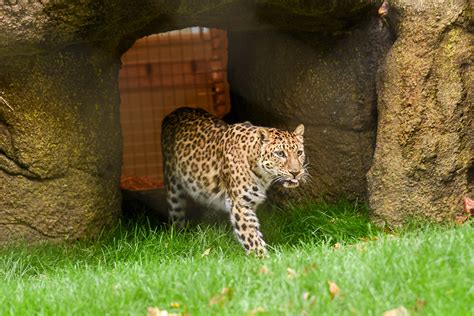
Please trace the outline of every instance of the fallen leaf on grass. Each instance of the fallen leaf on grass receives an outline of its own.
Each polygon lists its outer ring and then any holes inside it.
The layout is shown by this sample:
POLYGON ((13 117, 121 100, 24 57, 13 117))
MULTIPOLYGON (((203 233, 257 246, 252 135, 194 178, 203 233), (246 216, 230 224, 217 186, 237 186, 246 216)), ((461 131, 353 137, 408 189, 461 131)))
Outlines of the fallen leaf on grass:
POLYGON ((265 309, 261 307, 256 307, 258 308, 255 308, 247 312, 247 316, 254 316, 259 314, 260 313, 265 313, 266 311, 265 309))
POLYGON ((303 271, 304 274, 306 274, 311 271, 315 271, 317 270, 317 266, 316 263, 311 263, 310 265, 304 266, 303 271))
POLYGON ((308 302, 312 305, 315 304, 316 300, 316 297, 308 292, 304 292, 302 296, 303 297, 303 301, 307 301, 308 302))
POLYGON ((267 274, 269 273, 269 269, 265 266, 263 266, 259 269, 259 273, 262 274, 267 274))
POLYGON ((329 295, 330 293, 331 299, 334 299, 338 294, 339 296, 340 290, 336 283, 332 282, 333 281, 328 281, 329 295))
POLYGON ((148 307, 147 310, 147 315, 150 316, 159 316, 161 311, 158 308, 154 307, 148 307))
POLYGON ((469 216, 465 216, 459 215, 455 217, 455 222, 457 225, 461 225, 465 222, 471 217, 469 216))
POLYGON ((180 316, 180 314, 176 313, 168 313, 168 311, 164 310, 160 310, 159 308, 155 307, 148 307, 147 310, 147 315, 150 316, 180 316))
POLYGON ((209 306, 212 306, 218 304, 222 305, 227 302, 227 301, 232 299, 233 295, 233 292, 231 288, 228 288, 226 287, 222 289, 220 293, 212 297, 209 301, 209 306))
POLYGON ((399 307, 384 312, 383 315, 384 316, 409 316, 409 313, 407 309, 403 306, 399 306, 399 307))
POLYGON ((455 222, 457 225, 461 225, 474 215, 474 200, 471 199, 467 197, 464 197, 464 215, 457 215, 455 218, 455 222))
POLYGON ((365 245, 361 244, 356 244, 356 246, 355 246, 357 251, 361 252, 365 252, 366 250, 366 249, 365 245))
POLYGON ((415 304, 414 309, 417 312, 421 312, 425 307, 427 303, 425 300, 421 299, 417 299, 415 304))
POLYGON ((201 257, 204 257, 209 255, 211 250, 211 248, 206 249, 202 254, 201 257))
POLYGON ((296 278, 297 274, 295 270, 291 268, 287 268, 287 276, 289 279, 293 279, 296 278))
POLYGON ((464 209, 466 213, 468 213, 469 216, 473 216, 474 214, 474 200, 469 198, 470 197, 464 197, 464 209))
POLYGON ((399 236, 392 233, 388 233, 386 236, 387 239, 390 240, 396 240, 400 237, 399 236))

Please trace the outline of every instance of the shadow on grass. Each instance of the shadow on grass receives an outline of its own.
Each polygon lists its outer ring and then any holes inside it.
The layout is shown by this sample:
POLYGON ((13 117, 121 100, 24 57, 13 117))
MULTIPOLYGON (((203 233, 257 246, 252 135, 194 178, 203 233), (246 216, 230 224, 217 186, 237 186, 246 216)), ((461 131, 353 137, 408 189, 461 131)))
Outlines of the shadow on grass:
MULTIPOLYGON (((258 209, 258 215, 265 240, 273 246, 295 246, 301 243, 348 243, 370 237, 377 233, 377 229, 370 223, 368 207, 364 203, 342 199, 336 202, 328 202, 322 199, 318 200, 308 198, 294 204, 288 203, 281 205, 267 203, 258 209)), ((164 232, 169 229, 165 213, 162 208, 164 202, 158 204, 156 200, 152 205, 147 201, 143 204, 128 204, 123 207, 130 207, 123 214, 127 214, 124 222, 128 226, 134 226, 139 225, 150 226, 164 232)), ((185 232, 190 234, 197 233, 196 228, 202 229, 208 227, 219 230, 232 236, 234 235, 230 226, 227 213, 198 209, 194 206, 194 215, 189 216, 190 222, 185 232)))
MULTIPOLYGON (((125 217, 115 226, 106 230, 91 240, 74 241, 62 244, 52 244, 48 243, 32 246, 21 244, 0 248, 0 278, 6 280, 26 276, 38 276, 47 273, 81 267, 97 269, 112 267, 118 262, 132 262, 174 260, 182 258, 200 258, 206 249, 213 248, 212 255, 230 258, 244 256, 242 249, 235 238, 226 216, 218 215, 213 223, 213 216, 206 218, 205 222, 195 221, 181 232, 159 220, 163 218, 149 216, 149 210, 143 210, 125 217)), ((364 238, 369 238, 376 233, 370 223, 367 208, 362 204, 346 201, 334 203, 308 201, 304 203, 282 207, 268 205, 258 211, 264 237, 271 248, 297 247, 306 244, 316 244, 352 243, 364 238)))

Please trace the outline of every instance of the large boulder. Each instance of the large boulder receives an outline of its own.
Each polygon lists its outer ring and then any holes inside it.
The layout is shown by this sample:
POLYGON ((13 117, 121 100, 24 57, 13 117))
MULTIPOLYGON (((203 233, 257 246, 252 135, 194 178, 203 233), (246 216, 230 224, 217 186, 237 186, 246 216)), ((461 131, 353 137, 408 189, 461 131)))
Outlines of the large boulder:
POLYGON ((462 200, 464 196, 473 196, 474 150, 473 99, 474 87, 472 63, 473 53, 473 34, 469 31, 470 15, 468 1, 440 1, 420 2, 408 1, 391 1, 393 14, 392 20, 398 37, 384 62, 378 82, 378 104, 379 122, 377 132, 377 142, 373 164, 368 176, 370 205, 377 219, 392 226, 401 224, 407 220, 416 217, 438 221, 450 219, 462 211, 462 200))
POLYGON ((23 239, 33 241, 45 239, 60 239, 94 235, 105 225, 117 218, 120 209, 118 188, 121 162, 121 135, 119 122, 117 78, 119 67, 117 60, 107 52, 91 50, 81 45, 44 55, 20 56, 4 58, 0 64, 0 89, 1 93, 0 120, 0 243, 10 240, 23 239))
POLYGON ((115 49, 110 49, 103 43, 86 40, 88 23, 93 11, 77 6, 68 11, 65 3, 42 1, 4 1, 0 7, 0 130, 0 243, 19 240, 29 241, 74 239, 94 236, 105 226, 114 222, 120 213, 120 198, 119 183, 121 160, 121 134, 119 120, 119 95, 117 80, 120 64, 119 57, 115 49))

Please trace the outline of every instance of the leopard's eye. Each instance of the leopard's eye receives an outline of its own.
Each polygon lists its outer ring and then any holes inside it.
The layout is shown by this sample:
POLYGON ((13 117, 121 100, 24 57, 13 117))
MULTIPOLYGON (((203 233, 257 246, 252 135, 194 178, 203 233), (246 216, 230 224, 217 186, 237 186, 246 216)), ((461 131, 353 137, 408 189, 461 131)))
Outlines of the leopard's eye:
POLYGON ((304 155, 303 154, 303 150, 298 150, 297 152, 298 156, 304 155))
POLYGON ((284 151, 280 150, 276 151, 273 153, 278 157, 282 158, 286 158, 286 153, 284 151))

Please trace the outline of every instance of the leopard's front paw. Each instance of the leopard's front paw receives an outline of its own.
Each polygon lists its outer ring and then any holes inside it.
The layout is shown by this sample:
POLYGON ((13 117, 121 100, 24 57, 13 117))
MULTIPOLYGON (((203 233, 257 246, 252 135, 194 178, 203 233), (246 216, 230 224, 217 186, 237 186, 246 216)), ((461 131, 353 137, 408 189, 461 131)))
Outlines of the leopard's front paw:
POLYGON ((169 223, 173 230, 178 231, 184 231, 188 225, 184 218, 180 218, 176 219, 170 218, 170 219, 169 223))
POLYGON ((267 249, 265 247, 263 248, 259 248, 254 250, 254 254, 259 258, 267 258, 269 257, 267 249))
POLYGON ((247 254, 252 254, 260 258, 264 258, 268 257, 268 252, 266 248, 266 243, 260 238, 254 240, 250 240, 247 244, 243 244, 247 251, 247 254))

